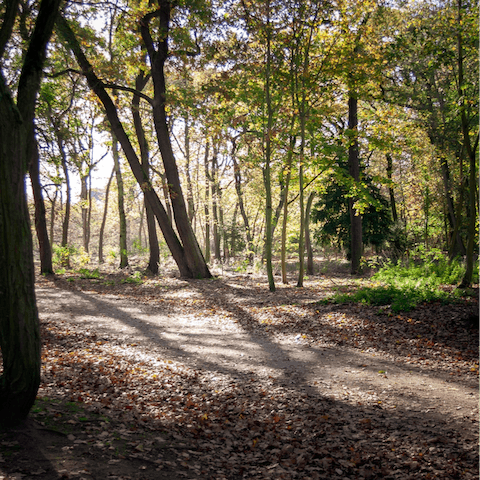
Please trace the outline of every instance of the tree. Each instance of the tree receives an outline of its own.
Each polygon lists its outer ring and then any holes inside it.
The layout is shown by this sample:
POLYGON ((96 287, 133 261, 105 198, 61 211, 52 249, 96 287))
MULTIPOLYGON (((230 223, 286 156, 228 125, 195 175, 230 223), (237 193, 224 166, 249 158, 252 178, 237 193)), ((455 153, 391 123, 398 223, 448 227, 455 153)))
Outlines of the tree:
POLYGON ((153 119, 159 146, 168 183, 171 202, 177 229, 184 248, 185 257, 194 277, 203 278, 212 277, 199 246, 189 219, 185 201, 183 195, 177 166, 171 143, 166 116, 166 87, 164 67, 169 54, 168 42, 172 9, 172 2, 165 0, 157 0, 158 9, 144 15, 140 22, 140 32, 147 51, 151 67, 151 75, 154 86, 154 99, 152 106, 153 119), (155 17, 159 22, 156 41, 153 40, 150 24, 155 17))
MULTIPOLYGON (((14 425, 25 419, 35 400, 40 381, 40 340, 38 314, 35 298, 33 254, 24 178, 33 155, 35 106, 46 56, 46 48, 52 32, 60 0, 41 0, 33 32, 23 61, 17 89, 16 103, 2 71, 0 75, 0 271, 0 344, 3 360, 3 373, 0 379, 0 424, 5 426, 14 425)), ((2 6, 3 19, 0 29, 0 59, 5 56, 7 45, 12 36, 19 3, 17 0, 6 0, 2 6)))
MULTIPOLYGON (((146 176, 150 178, 149 144, 146 137, 140 113, 140 95, 134 94, 132 101, 132 112, 135 130, 139 145, 141 158, 141 163, 146 176)), ((160 254, 154 214, 148 202, 144 199, 144 206, 146 213, 149 244, 149 262, 147 268, 155 276, 158 272, 158 267, 160 254)), ((136 78, 135 83, 136 90, 140 92, 144 89, 150 78, 141 69, 136 78)))
MULTIPOLYGON (((319 242, 324 244, 335 243, 340 248, 346 249, 347 259, 351 259, 352 251, 351 240, 351 222, 348 193, 351 180, 346 163, 341 161, 338 171, 343 172, 331 178, 325 192, 318 192, 319 199, 312 210, 312 218, 321 225, 317 231, 316 236, 319 242)), ((379 188, 373 184, 372 178, 363 174, 363 181, 366 186, 366 191, 361 192, 362 197, 369 197, 368 201, 369 205, 363 212, 363 233, 362 237, 364 245, 373 245, 379 249, 388 238, 392 222, 388 201, 382 195, 379 188)))
POLYGON ((120 268, 122 269, 128 267, 127 242, 127 225, 124 204, 124 190, 123 181, 120 164, 120 156, 118 150, 118 144, 114 133, 112 130, 112 153, 114 164, 115 175, 117 184, 117 196, 119 216, 119 235, 120 257, 120 268))
MULTIPOLYGON (((181 276, 189 278, 207 278, 211 276, 193 233, 186 210, 181 191, 175 160, 171 146, 166 121, 164 99, 161 106, 157 106, 157 116, 156 125, 160 123, 157 133, 159 142, 166 150, 166 155, 162 155, 166 169, 169 185, 170 199, 179 211, 184 210, 184 215, 175 216, 175 222, 179 231, 183 233, 183 246, 173 229, 169 218, 140 162, 120 119, 115 105, 106 90, 106 86, 97 76, 92 66, 86 57, 70 25, 63 17, 59 16, 57 23, 60 32, 64 40, 74 54, 79 65, 92 91, 96 94, 103 105, 112 129, 121 145, 128 162, 136 179, 156 217, 166 242, 179 269, 181 276), (184 223, 186 218, 188 225, 184 223)), ((159 97, 156 102, 141 94, 142 98, 147 99, 151 105, 162 102, 161 98, 166 96, 156 91, 159 97)), ((164 81, 163 68, 164 58, 161 65, 158 82, 164 81)), ((167 46, 166 41, 162 40, 162 52, 167 46)), ((170 9, 168 4, 167 21, 170 9)), ((155 49, 152 44, 152 57, 155 49)), ((149 35, 148 26, 145 35, 149 35)))

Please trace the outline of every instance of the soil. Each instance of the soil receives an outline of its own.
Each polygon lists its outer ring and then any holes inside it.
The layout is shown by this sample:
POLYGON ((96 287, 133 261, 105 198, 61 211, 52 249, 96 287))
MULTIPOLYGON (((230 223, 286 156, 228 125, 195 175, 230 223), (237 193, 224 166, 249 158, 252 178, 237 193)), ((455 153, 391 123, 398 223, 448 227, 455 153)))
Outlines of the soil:
POLYGON ((241 479, 364 479, 478 479, 478 294, 453 304, 424 304, 407 313, 395 314, 387 307, 325 304, 320 301, 335 289, 344 291, 354 287, 357 281, 342 271, 308 278, 303 289, 279 284, 276 293, 269 292, 264 277, 225 271, 213 280, 182 280, 169 275, 151 278, 104 272, 97 278, 83 278, 77 273, 38 278, 36 292, 44 342, 42 380, 37 401, 28 420, 18 428, 0 434, 0 479, 93 479, 241 479))

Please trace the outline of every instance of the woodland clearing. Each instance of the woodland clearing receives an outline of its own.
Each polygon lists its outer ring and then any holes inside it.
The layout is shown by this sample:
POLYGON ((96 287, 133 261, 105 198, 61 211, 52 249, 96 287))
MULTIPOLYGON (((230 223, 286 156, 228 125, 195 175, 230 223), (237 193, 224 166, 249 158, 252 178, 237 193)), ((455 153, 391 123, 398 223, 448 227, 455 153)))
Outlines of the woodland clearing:
POLYGON ((0 435, 0 478, 71 479, 327 479, 474 479, 478 476, 478 327, 465 321, 478 313, 478 296, 450 304, 426 303, 407 313, 393 313, 388 309, 355 304, 336 305, 319 302, 335 288, 344 291, 356 286, 355 279, 343 271, 310 277, 303 288, 279 285, 275 293, 270 292, 264 276, 227 271, 212 280, 181 280, 169 274, 130 281, 127 273, 102 272, 98 278, 83 278, 78 272, 37 278, 36 291, 43 337, 42 384, 29 420, 21 427, 0 435))

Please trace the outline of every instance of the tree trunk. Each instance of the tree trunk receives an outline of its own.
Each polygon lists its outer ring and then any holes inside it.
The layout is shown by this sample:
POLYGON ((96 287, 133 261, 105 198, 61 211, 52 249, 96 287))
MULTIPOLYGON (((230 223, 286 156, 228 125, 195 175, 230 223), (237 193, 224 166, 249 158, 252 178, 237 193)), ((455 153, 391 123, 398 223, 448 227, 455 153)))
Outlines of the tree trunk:
POLYGON ((307 270, 306 268, 307 275, 314 275, 313 251, 310 233, 310 216, 313 200, 315 196, 315 191, 312 191, 309 195, 307 202, 305 214, 305 244, 307 252, 307 270))
POLYGON ((266 202, 265 205, 265 251, 267 275, 270 291, 274 292, 276 290, 273 273, 272 258, 273 237, 272 224, 272 215, 273 211, 272 206, 271 175, 271 142, 273 118, 273 114, 271 98, 271 38, 270 11, 268 2, 267 9, 266 42, 267 43, 265 77, 265 98, 267 113, 267 129, 264 136, 264 157, 263 178, 265 189, 266 202))
MULTIPOLYGON (((463 43, 461 31, 457 33, 457 56, 458 78, 458 93, 460 101, 460 114, 464 144, 464 148, 469 159, 469 209, 468 236, 466 254, 466 270, 460 286, 466 288, 471 286, 474 266, 474 251, 477 215, 476 188, 477 190, 478 180, 476 174, 476 148, 478 145, 478 133, 477 140, 473 147, 470 139, 469 124, 465 109, 465 102, 463 94, 464 81, 463 56, 463 43)), ((462 0, 457 0, 458 10, 458 25, 462 25, 462 0)))
POLYGON ((39 244, 40 258, 40 274, 53 274, 52 255, 52 250, 48 235, 48 231, 46 217, 46 211, 45 204, 42 193, 42 188, 40 182, 39 159, 38 145, 35 140, 35 144, 33 147, 33 155, 32 160, 29 165, 29 174, 33 192, 35 207, 35 224, 37 236, 39 244))
POLYGON ((159 10, 144 16, 140 23, 140 30, 150 59, 151 71, 154 87, 154 99, 152 103, 154 124, 158 142, 168 183, 169 191, 175 222, 179 236, 183 245, 185 258, 189 268, 195 278, 210 278, 211 274, 199 246, 189 219, 181 187, 179 175, 169 135, 165 106, 166 98, 166 87, 164 71, 164 65, 168 55, 168 34, 170 26, 171 2, 167 0, 158 0, 159 10), (149 22, 154 17, 159 18, 159 35, 157 42, 153 41, 149 27, 149 22))
POLYGON ((392 156, 388 153, 386 154, 387 164, 387 177, 390 182, 388 188, 389 189, 390 203, 392 214, 393 221, 396 222, 398 221, 398 217, 395 199, 394 191, 392 181, 393 167, 393 163, 392 156))
POLYGON ((165 209, 159 199, 143 169, 140 164, 139 160, 118 116, 116 108, 105 88, 94 72, 92 67, 85 56, 73 32, 65 19, 59 15, 57 22, 59 32, 72 50, 92 91, 98 96, 104 107, 113 132, 120 143, 134 175, 137 181, 153 211, 161 229, 166 242, 175 261, 182 277, 191 278, 196 276, 195 271, 191 269, 183 247, 174 231, 170 220, 165 209))
POLYGON ((238 203, 245 228, 245 234, 247 242, 247 256, 249 264, 252 265, 253 263, 253 257, 254 251, 253 240, 249 224, 248 216, 247 216, 243 199, 242 180, 241 172, 238 163, 236 159, 236 144, 234 140, 233 143, 231 156, 233 164, 234 170, 235 187, 236 189, 238 199, 238 203))
POLYGON ((205 215, 205 259, 208 264, 211 258, 210 241, 210 213, 209 209, 210 197, 210 185, 209 162, 208 158, 209 152, 209 144, 208 139, 206 142, 204 159, 205 179, 205 205, 204 209, 205 215))
POLYGON ((119 217, 119 235, 120 257, 120 263, 119 268, 123 269, 128 266, 127 244, 127 227, 126 216, 124 206, 124 196, 123 179, 121 173, 120 163, 117 140, 114 133, 112 131, 112 154, 114 162, 114 166, 117 185, 118 195, 117 194, 119 217))
POLYGON ((109 193, 112 180, 115 173, 115 167, 114 167, 110 176, 106 187, 105 196, 105 200, 104 211, 101 225, 99 235, 99 251, 98 249, 99 264, 104 264, 103 247, 104 234, 108 210, 109 193))
POLYGON ((211 167, 210 177, 212 203, 213 223, 213 232, 214 254, 215 258, 218 262, 222 262, 221 249, 220 247, 221 243, 220 225, 219 212, 219 206, 218 183, 218 167, 217 148, 218 147, 214 146, 211 167))
MULTIPOLYGON (((132 102, 132 108, 134 124, 136 133, 140 148, 141 159, 141 163, 146 176, 150 179, 149 148, 139 110, 140 99, 139 95, 134 95, 132 102)), ((158 239, 154 215, 148 202, 144 199, 147 220, 147 224, 149 243, 149 262, 147 268, 154 276, 158 273, 160 254, 158 239)), ((136 90, 142 91, 146 85, 150 77, 142 71, 137 75, 136 82, 136 90)))
POLYGON ((24 180, 24 169, 26 165, 26 130, 2 80, 0 94, 0 146, 1 150, 0 167, 0 199, 1 203, 0 220, 0 293, 0 345, 2 353, 4 373, 0 378, 0 423, 8 424, 10 420, 15 423, 26 417, 34 402, 40 379, 40 345, 38 315, 35 302, 32 243, 24 180))
POLYGON ((193 193, 192 182, 190 172, 190 163, 191 159, 190 146, 190 140, 189 117, 187 113, 184 118, 185 126, 184 134, 185 146, 185 154, 186 166, 185 171, 187 187, 187 194, 188 216, 190 222, 192 222, 194 218, 195 213, 195 209, 193 197, 193 193))
MULTIPOLYGON (((26 418, 35 400, 40 381, 41 360, 40 353, 41 347, 38 314, 35 298, 33 252, 25 183, 25 175, 34 153, 34 118, 36 101, 46 54, 46 47, 50 37, 60 0, 42 0, 29 45, 24 60, 19 80, 16 106, 2 74, 0 77, 0 293, 0 344, 3 362, 3 372, 0 378, 0 426, 11 426, 19 423, 26 418)), ((6 41, 10 37, 18 5, 14 0, 7 0, 5 14, 2 20, 2 35, 6 41)), ((0 49, 0 58, 4 53, 3 44, 0 49)))
MULTIPOLYGON (((63 139, 57 135, 57 139, 59 146, 59 148, 61 155, 62 166, 66 184, 66 193, 65 210, 64 217, 62 225, 62 247, 66 247, 68 244, 68 237, 70 217, 71 205, 71 190, 69 174, 65 150, 64 151, 63 139)), ((67 263, 66 267, 70 268, 69 257, 67 257, 67 263)))
MULTIPOLYGON (((358 105, 356 95, 352 92, 350 92, 348 103, 348 128, 351 133, 350 143, 348 148, 349 172, 355 184, 359 182, 360 178, 359 145, 358 147, 358 105)), ((348 203, 351 226, 351 273, 355 274, 359 272, 363 246, 362 237, 362 218, 360 213, 355 209, 354 204, 357 197, 350 197, 348 203)))
POLYGON ((297 283, 297 287, 303 287, 304 267, 304 255, 305 245, 304 241, 305 225, 304 193, 304 181, 305 139, 305 124, 306 120, 305 115, 305 100, 303 100, 301 105, 300 124, 300 131, 301 137, 299 161, 299 196, 300 218, 299 247, 299 270, 297 283))
POLYGON ((455 214, 454 202, 451 191, 450 171, 448 162, 446 156, 441 156, 440 161, 446 201, 448 210, 448 218, 452 234, 449 247, 450 259, 458 255, 465 255, 466 251, 465 246, 459 232, 460 219, 455 214))
POLYGON ((88 203, 88 175, 83 172, 83 165, 80 171, 81 183, 81 191, 80 195, 81 203, 82 229, 83 245, 84 251, 88 252, 89 245, 88 236, 88 212, 89 208, 88 203))
POLYGON ((56 186, 55 191, 55 193, 51 202, 50 215, 51 213, 50 222, 50 233, 49 238, 51 243, 50 244, 50 248, 54 243, 54 239, 55 241, 54 234, 55 221, 56 213, 56 209, 55 211, 57 197, 58 195, 58 189, 56 186))
POLYGON ((235 259, 236 255, 236 251, 237 245, 236 246, 237 228, 237 213, 239 206, 237 202, 235 205, 232 221, 230 248, 230 254, 233 259, 235 259))

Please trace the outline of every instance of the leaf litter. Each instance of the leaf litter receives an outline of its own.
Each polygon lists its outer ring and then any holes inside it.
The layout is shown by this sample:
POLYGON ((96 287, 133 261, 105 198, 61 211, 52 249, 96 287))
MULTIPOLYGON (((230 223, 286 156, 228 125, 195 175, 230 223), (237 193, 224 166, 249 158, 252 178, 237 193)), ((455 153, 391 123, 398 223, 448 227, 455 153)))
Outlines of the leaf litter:
POLYGON ((478 330, 462 321, 479 308, 477 298, 454 305, 427 304, 404 315, 358 305, 323 305, 318 302, 329 292, 328 279, 313 276, 302 290, 282 285, 273 295, 258 277, 225 274, 222 279, 185 281, 167 277, 126 286, 119 281, 101 283, 75 277, 73 282, 62 276, 38 279, 37 290, 43 340, 42 383, 30 423, 14 432, 3 433, 0 439, 0 478, 30 478, 241 479, 471 479, 478 478, 478 330))

